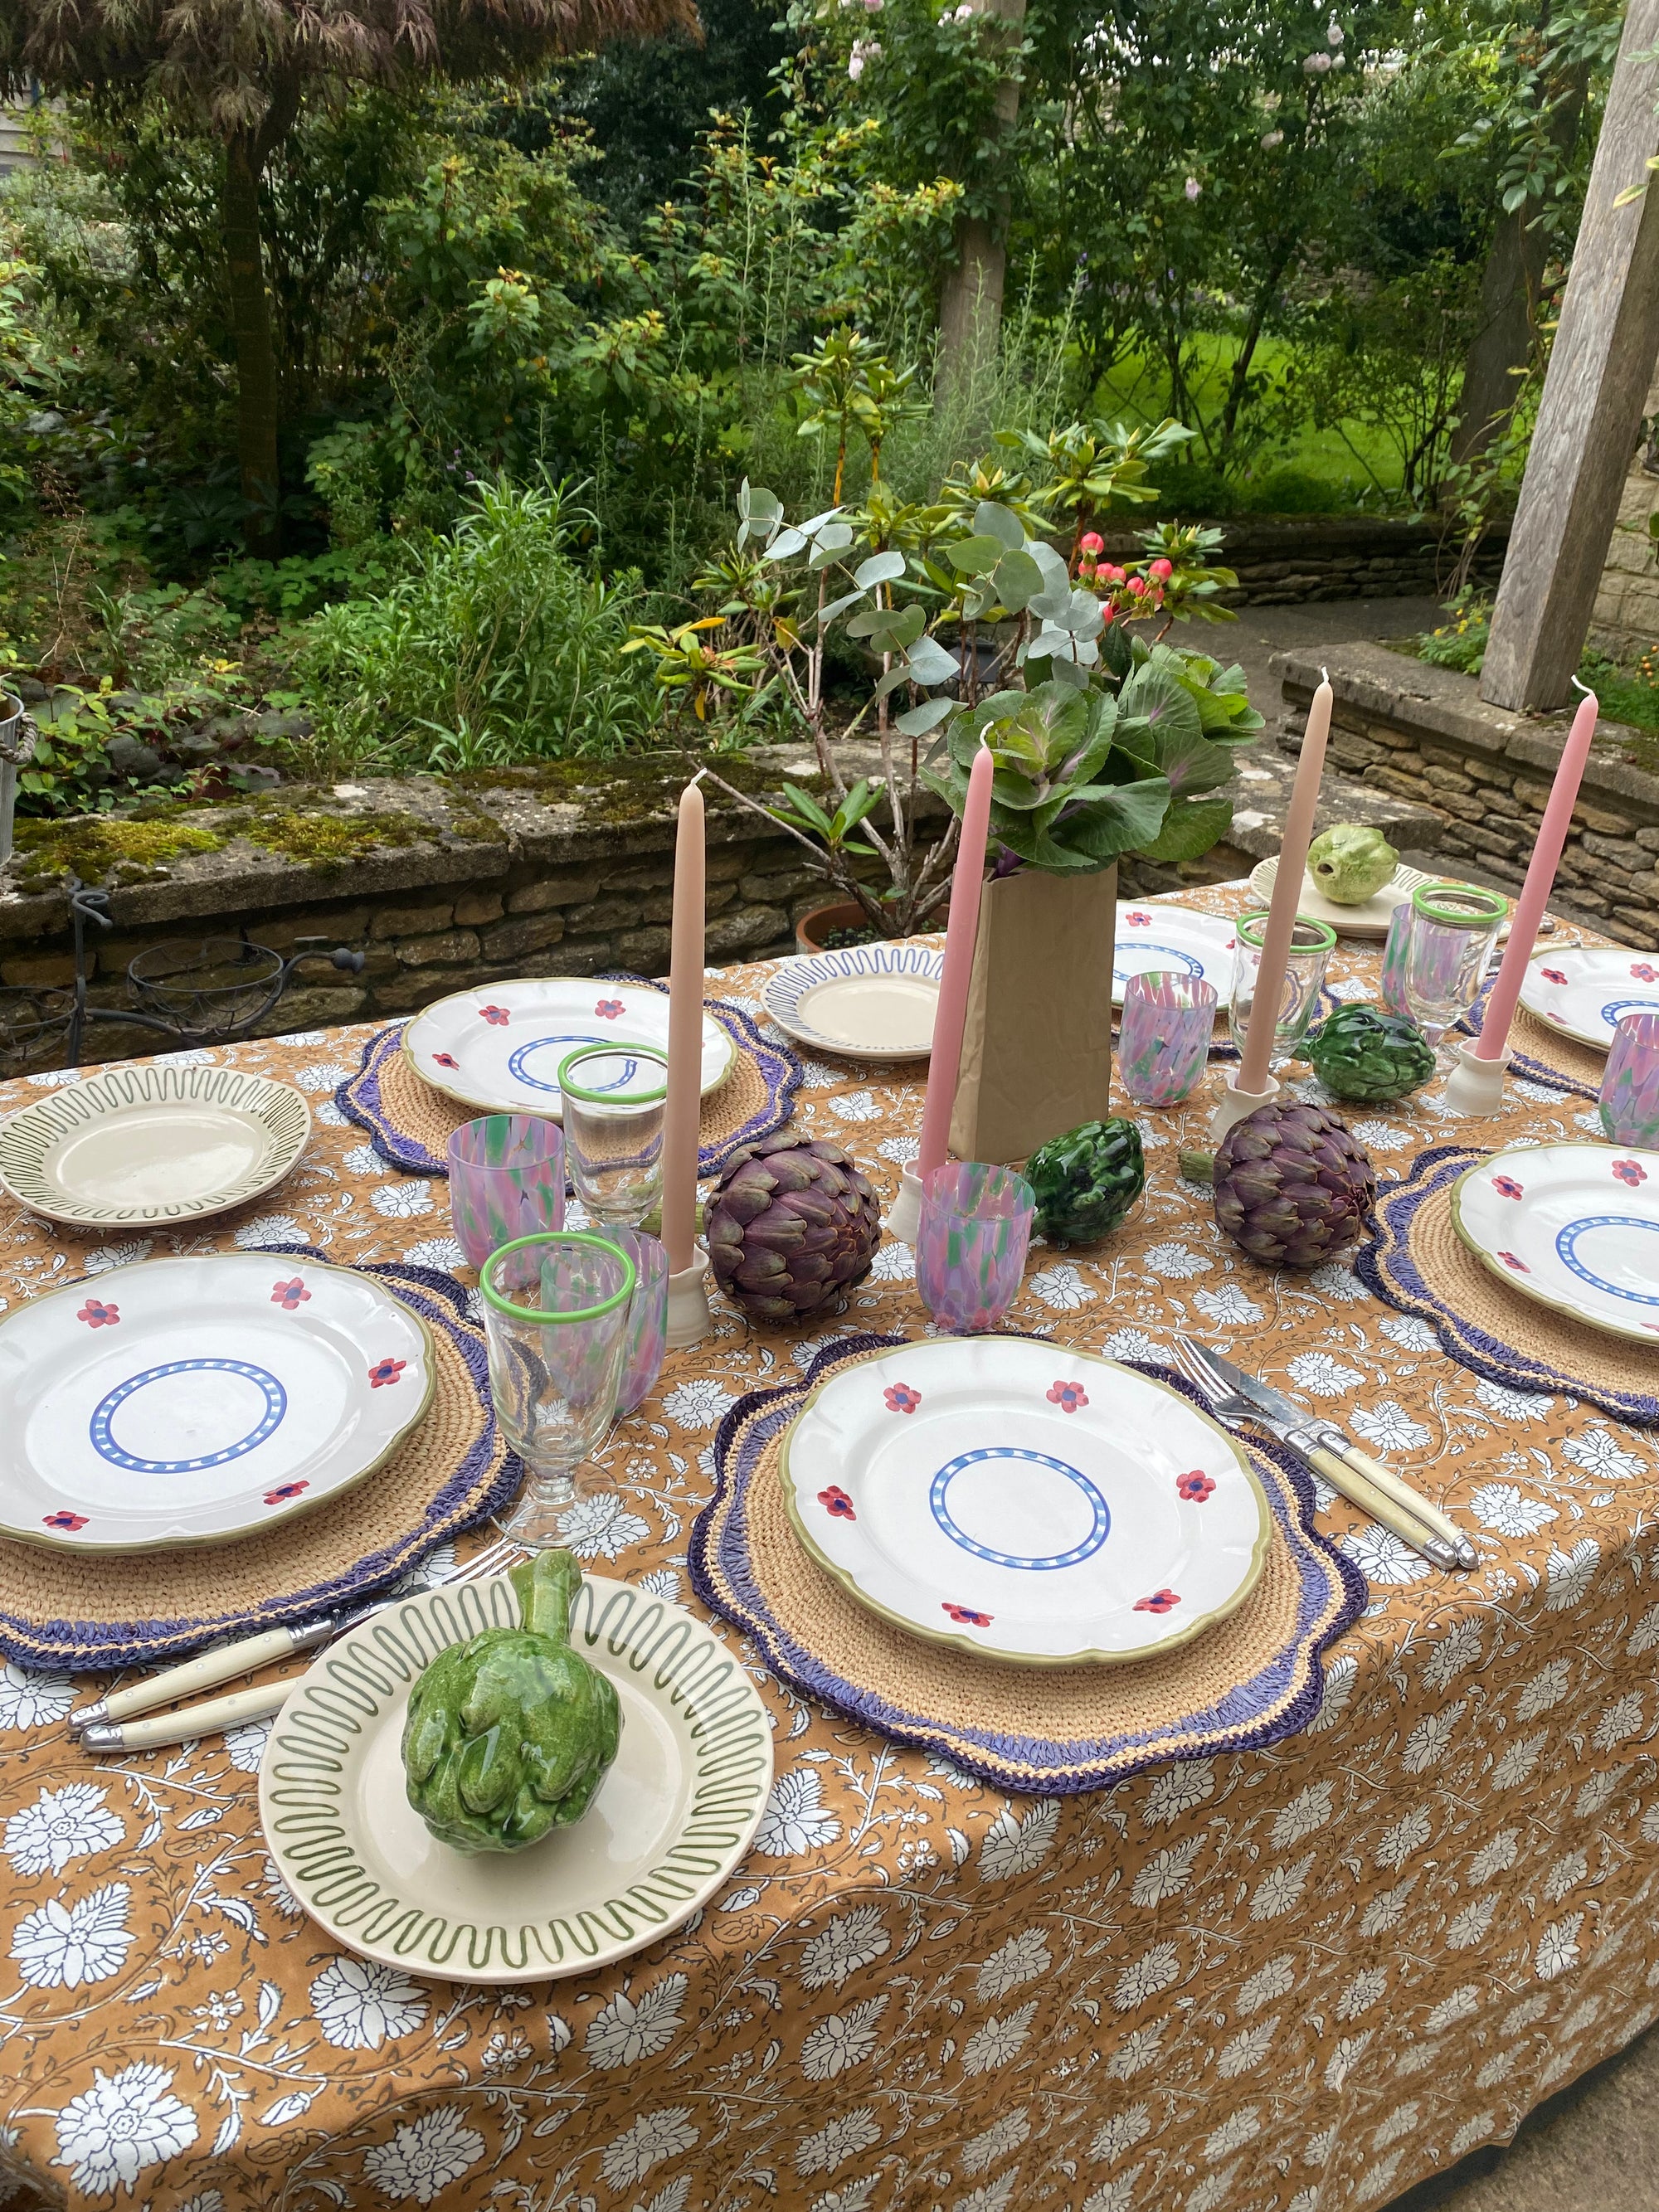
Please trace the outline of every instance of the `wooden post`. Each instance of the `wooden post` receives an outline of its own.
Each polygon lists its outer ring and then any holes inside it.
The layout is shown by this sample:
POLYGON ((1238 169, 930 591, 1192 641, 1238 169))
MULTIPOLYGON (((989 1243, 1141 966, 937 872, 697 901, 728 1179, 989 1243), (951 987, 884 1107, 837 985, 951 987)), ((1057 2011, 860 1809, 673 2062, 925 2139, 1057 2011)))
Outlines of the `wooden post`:
POLYGON ((1494 613, 1480 684, 1482 699, 1510 710, 1548 711, 1566 704, 1586 635, 1659 343, 1659 176, 1645 167, 1659 145, 1659 0, 1630 2, 1494 613), (1620 207, 1620 196, 1634 188, 1642 197, 1620 207))

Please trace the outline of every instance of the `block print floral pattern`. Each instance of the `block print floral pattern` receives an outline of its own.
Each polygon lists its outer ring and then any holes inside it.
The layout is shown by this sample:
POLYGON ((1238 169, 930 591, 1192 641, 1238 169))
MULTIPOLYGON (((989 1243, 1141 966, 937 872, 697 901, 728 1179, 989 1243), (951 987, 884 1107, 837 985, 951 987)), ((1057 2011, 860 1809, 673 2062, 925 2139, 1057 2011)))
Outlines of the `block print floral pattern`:
MULTIPOLYGON (((1035 1249, 1010 1326, 1091 1353, 1165 1361, 1178 1329, 1226 1338, 1231 1354, 1342 1425, 1449 1508, 1479 1547, 1480 1568, 1450 1582, 1336 1499, 1318 1517, 1370 1577, 1371 1611, 1328 1656, 1325 1703, 1304 1731, 1266 1752, 1172 1763, 1099 1798, 1009 1797, 786 1692, 733 1635, 776 1720, 775 1782, 752 1851, 695 1922, 615 1966, 521 1990, 471 1990, 343 1953, 305 1915, 265 1853, 255 1795, 263 1725, 193 1747, 88 1761, 63 1725, 95 1684, 0 1661, 0 1949, 8 1965, 3 2158, 33 2200, 108 2212, 386 2212, 566 2201, 605 2212, 678 2212, 750 2197, 785 2212, 1227 2212, 1373 2209, 1485 2141, 1659 2016, 1659 1780, 1643 1748, 1659 1718, 1659 1440, 1571 1401, 1473 1376, 1442 1359, 1432 1326, 1371 1300, 1346 1265, 1276 1278, 1226 1244, 1176 1165, 1208 1112, 1203 1093, 1165 1123, 1137 1219, 1098 1250, 1035 1249)), ((684 1558, 719 1424, 741 1395, 801 1373, 813 1346, 865 1329, 923 1334, 910 1279, 875 1276, 811 1340, 718 1319, 599 1455, 604 1482, 570 1509, 564 1538, 592 1566, 695 1607, 684 1558)), ((365 1028, 230 1048, 232 1065, 322 1083, 313 1152, 273 1212, 201 1231, 219 1249, 314 1246, 339 1259, 456 1267, 441 1186, 347 1158, 363 1141, 326 1097, 371 1032, 365 1028)), ((920 1085, 828 1063, 797 1106, 800 1125, 848 1141, 890 1200, 920 1126, 920 1085)), ((0 1259, 0 1294, 12 1308, 51 1279, 120 1313, 119 1267, 173 1249, 167 1236, 102 1245, 20 1223, 0 1259)), ((1358 1133, 1393 1171, 1446 1129, 1416 1097, 1358 1133)), ((1513 1096, 1486 1146, 1574 1136, 1568 1101, 1513 1096)), ((1376 954, 1343 951, 1337 981, 1375 978, 1376 954)), ((295 1255, 272 1250, 270 1284, 304 1280, 295 1255)), ((88 1342, 119 1346, 120 1323, 86 1326, 88 1342)), ((1222 911, 1236 891, 1187 894, 1222 911)), ((7 1085, 0 1112, 40 1092, 7 1085)))

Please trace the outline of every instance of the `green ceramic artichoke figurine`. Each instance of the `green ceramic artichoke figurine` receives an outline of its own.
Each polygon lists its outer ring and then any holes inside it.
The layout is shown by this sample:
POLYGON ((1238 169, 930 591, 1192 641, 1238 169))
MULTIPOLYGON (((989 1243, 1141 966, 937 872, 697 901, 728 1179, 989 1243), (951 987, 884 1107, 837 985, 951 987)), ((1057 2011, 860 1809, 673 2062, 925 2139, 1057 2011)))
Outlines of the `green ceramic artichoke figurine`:
POLYGON ((1055 1243, 1094 1243, 1107 1236, 1124 1221, 1145 1186, 1145 1168, 1141 1137, 1136 1123, 1119 1116, 1083 1124, 1048 1141, 1032 1155, 1024 1171, 1036 1197, 1036 1226, 1045 1237, 1055 1243))
POLYGON ((516 1566, 510 1573, 523 1616, 520 1627, 487 1629, 440 1654, 419 1675, 411 1694, 401 1744, 409 1801, 438 1839, 466 1854, 519 1850, 582 1817, 617 1753, 621 1721, 617 1695, 610 1680, 574 1650, 568 1640, 570 1612, 580 1583, 580 1568, 569 1552, 552 1550, 516 1566))
POLYGON ((1350 905, 1364 903, 1392 878, 1400 857, 1378 829, 1364 825, 1341 824, 1327 830, 1313 841, 1307 855, 1307 872, 1322 893, 1334 904, 1350 905))
POLYGON ((1404 1017, 1369 1004, 1353 1003, 1341 1006, 1325 1020, 1306 1047, 1306 1056, 1323 1086, 1336 1097, 1361 1103, 1379 1103, 1398 1099, 1424 1085, 1437 1068, 1434 1051, 1419 1029, 1404 1017))

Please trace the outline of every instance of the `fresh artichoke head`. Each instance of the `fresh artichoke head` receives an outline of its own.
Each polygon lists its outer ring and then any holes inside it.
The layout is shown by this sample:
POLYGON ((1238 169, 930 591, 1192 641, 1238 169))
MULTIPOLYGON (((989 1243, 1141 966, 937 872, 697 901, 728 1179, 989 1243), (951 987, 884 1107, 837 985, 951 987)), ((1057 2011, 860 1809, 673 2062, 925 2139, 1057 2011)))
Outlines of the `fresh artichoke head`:
POLYGON ((401 1744, 409 1802, 439 1840, 464 1853, 520 1850, 582 1817, 617 1753, 622 1721, 612 1682, 574 1650, 568 1641, 571 1608, 580 1583, 580 1568, 568 1551, 542 1552, 510 1572, 522 1613, 520 1627, 487 1629, 441 1653, 419 1675, 411 1692, 401 1744))
POLYGON ((1358 905, 1374 896, 1391 878, 1399 861, 1398 852, 1389 844, 1380 829, 1341 823, 1319 835, 1309 848, 1306 870, 1324 897, 1338 905, 1358 905))

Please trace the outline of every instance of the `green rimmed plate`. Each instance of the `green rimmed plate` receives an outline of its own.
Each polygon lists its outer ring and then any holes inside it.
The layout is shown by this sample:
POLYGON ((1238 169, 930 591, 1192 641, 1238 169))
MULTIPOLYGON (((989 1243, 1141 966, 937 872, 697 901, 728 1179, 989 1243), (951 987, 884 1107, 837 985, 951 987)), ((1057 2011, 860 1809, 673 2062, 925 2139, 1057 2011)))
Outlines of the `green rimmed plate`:
POLYGON ((260 1772, 260 1811, 266 1842, 293 1894, 337 1942, 362 1955, 413 1972, 492 1985, 538 1981, 592 1969, 643 1948, 681 1923, 713 1894, 744 1856, 766 1806, 773 1774, 770 1723, 763 1702, 737 1656, 696 1617, 665 1600, 603 1577, 585 1577, 571 1621, 574 1649, 611 1677, 622 1703, 620 1752, 583 1820, 520 1853, 466 1857, 434 1839, 407 1801, 399 1747, 409 1693, 416 1675, 439 1652, 487 1627, 517 1626, 520 1613, 510 1580, 501 1577, 426 1591, 388 1607, 343 1638, 302 1679, 275 1722, 260 1772))
POLYGON ((233 1066, 161 1064, 116 1066, 82 1078, 12 1115, 0 1127, 0 1183, 33 1212, 73 1227, 128 1230, 165 1225, 212 1215, 265 1194, 286 1176, 303 1152, 311 1131, 311 1113, 303 1095, 291 1086, 233 1066))
POLYGON ((1659 1152, 1606 1144, 1571 1142, 1515 1147, 1490 1155, 1466 1170, 1451 1188, 1451 1218, 1457 1237, 1490 1273, 1526 1297, 1598 1331, 1651 1348, 1659 1336, 1659 1152))

